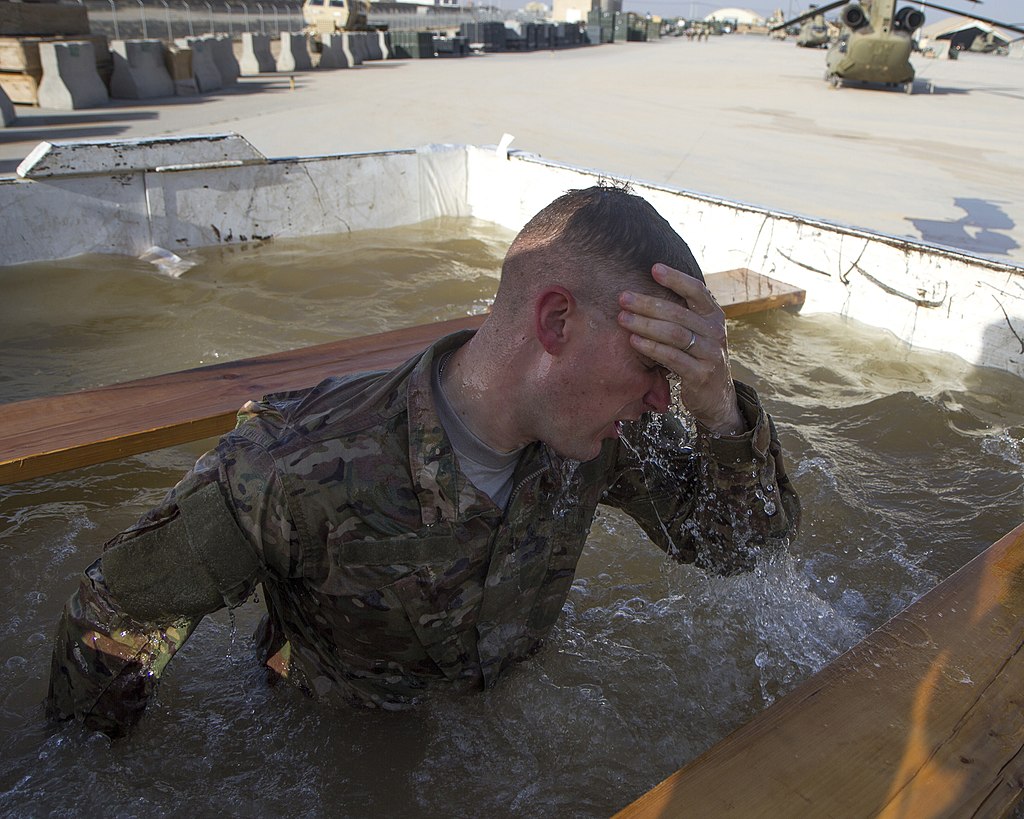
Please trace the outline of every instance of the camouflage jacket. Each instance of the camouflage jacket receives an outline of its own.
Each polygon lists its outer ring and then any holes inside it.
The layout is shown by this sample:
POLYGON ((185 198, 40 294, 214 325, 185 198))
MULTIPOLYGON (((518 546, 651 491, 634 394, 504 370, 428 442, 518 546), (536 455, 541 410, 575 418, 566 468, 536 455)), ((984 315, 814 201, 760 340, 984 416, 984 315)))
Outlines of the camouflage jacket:
POLYGON ((115 736, 138 719, 164 667, 204 615, 225 605, 239 605, 262 582, 268 614, 258 637, 266 666, 318 697, 335 697, 383 708, 401 708, 435 685, 475 690, 492 685, 504 667, 536 651, 563 608, 598 502, 622 508, 669 554, 724 574, 749 568, 760 552, 782 546, 796 533, 799 501, 785 473, 775 429, 750 388, 737 384, 741 407, 752 432, 727 440, 689 429, 674 416, 648 416, 629 426, 619 441, 607 440, 599 457, 584 463, 564 461, 542 442, 527 446, 516 469, 513 493, 504 512, 464 478, 436 414, 430 386, 432 361, 467 340, 465 334, 450 335, 394 371, 327 380, 312 389, 274 395, 242 407, 238 425, 139 523, 109 541, 64 609, 55 648, 47 710, 57 718, 77 717, 115 736), (214 585, 194 580, 197 565, 216 578, 214 585), (165 535, 183 518, 188 537, 165 535), (111 576, 127 574, 123 598, 111 576))

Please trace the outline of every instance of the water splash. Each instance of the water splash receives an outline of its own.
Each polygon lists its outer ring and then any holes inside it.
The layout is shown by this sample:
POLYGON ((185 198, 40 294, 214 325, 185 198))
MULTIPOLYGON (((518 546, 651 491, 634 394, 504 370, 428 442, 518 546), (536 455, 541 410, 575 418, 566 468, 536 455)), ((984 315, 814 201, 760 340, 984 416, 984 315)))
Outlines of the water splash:
POLYGON ((1005 459, 1006 461, 1019 469, 1024 469, 1024 432, 1019 436, 1013 434, 1012 430, 1004 430, 994 435, 988 436, 981 442, 982 449, 988 454, 1005 459))
POLYGON ((560 519, 578 506, 579 490, 581 478, 579 461, 566 458, 561 461, 560 470, 560 492, 553 505, 552 513, 554 517, 560 519))

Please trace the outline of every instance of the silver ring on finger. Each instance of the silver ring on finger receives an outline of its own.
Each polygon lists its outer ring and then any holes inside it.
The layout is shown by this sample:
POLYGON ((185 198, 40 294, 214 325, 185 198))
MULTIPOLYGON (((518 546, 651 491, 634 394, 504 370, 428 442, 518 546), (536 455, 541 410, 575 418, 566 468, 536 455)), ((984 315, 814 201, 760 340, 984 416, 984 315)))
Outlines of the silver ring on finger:
POLYGON ((686 346, 682 348, 682 352, 687 352, 693 347, 696 342, 697 334, 691 328, 691 338, 686 346))

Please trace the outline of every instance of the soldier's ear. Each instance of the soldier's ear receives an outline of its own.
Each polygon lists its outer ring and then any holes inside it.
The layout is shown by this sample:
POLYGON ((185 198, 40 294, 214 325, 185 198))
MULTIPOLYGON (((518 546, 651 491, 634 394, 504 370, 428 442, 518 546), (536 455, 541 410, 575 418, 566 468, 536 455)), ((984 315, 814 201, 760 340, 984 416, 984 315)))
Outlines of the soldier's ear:
POLYGON ((559 285, 552 285, 540 292, 535 299, 534 308, 535 332, 539 342, 550 355, 558 355, 563 351, 571 333, 572 320, 577 310, 577 304, 571 292, 559 285))

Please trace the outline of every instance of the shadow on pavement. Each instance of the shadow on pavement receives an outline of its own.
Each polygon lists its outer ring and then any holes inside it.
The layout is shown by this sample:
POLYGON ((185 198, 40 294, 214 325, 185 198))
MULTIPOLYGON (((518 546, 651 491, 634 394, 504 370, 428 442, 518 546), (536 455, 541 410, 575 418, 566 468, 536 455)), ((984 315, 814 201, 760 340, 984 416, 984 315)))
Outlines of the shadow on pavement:
POLYGON ((1010 216, 996 203, 983 199, 958 197, 953 199, 953 204, 965 213, 960 219, 939 220, 907 218, 915 227, 923 240, 985 254, 1005 255, 1021 246, 1008 232, 1016 227, 1010 216))

